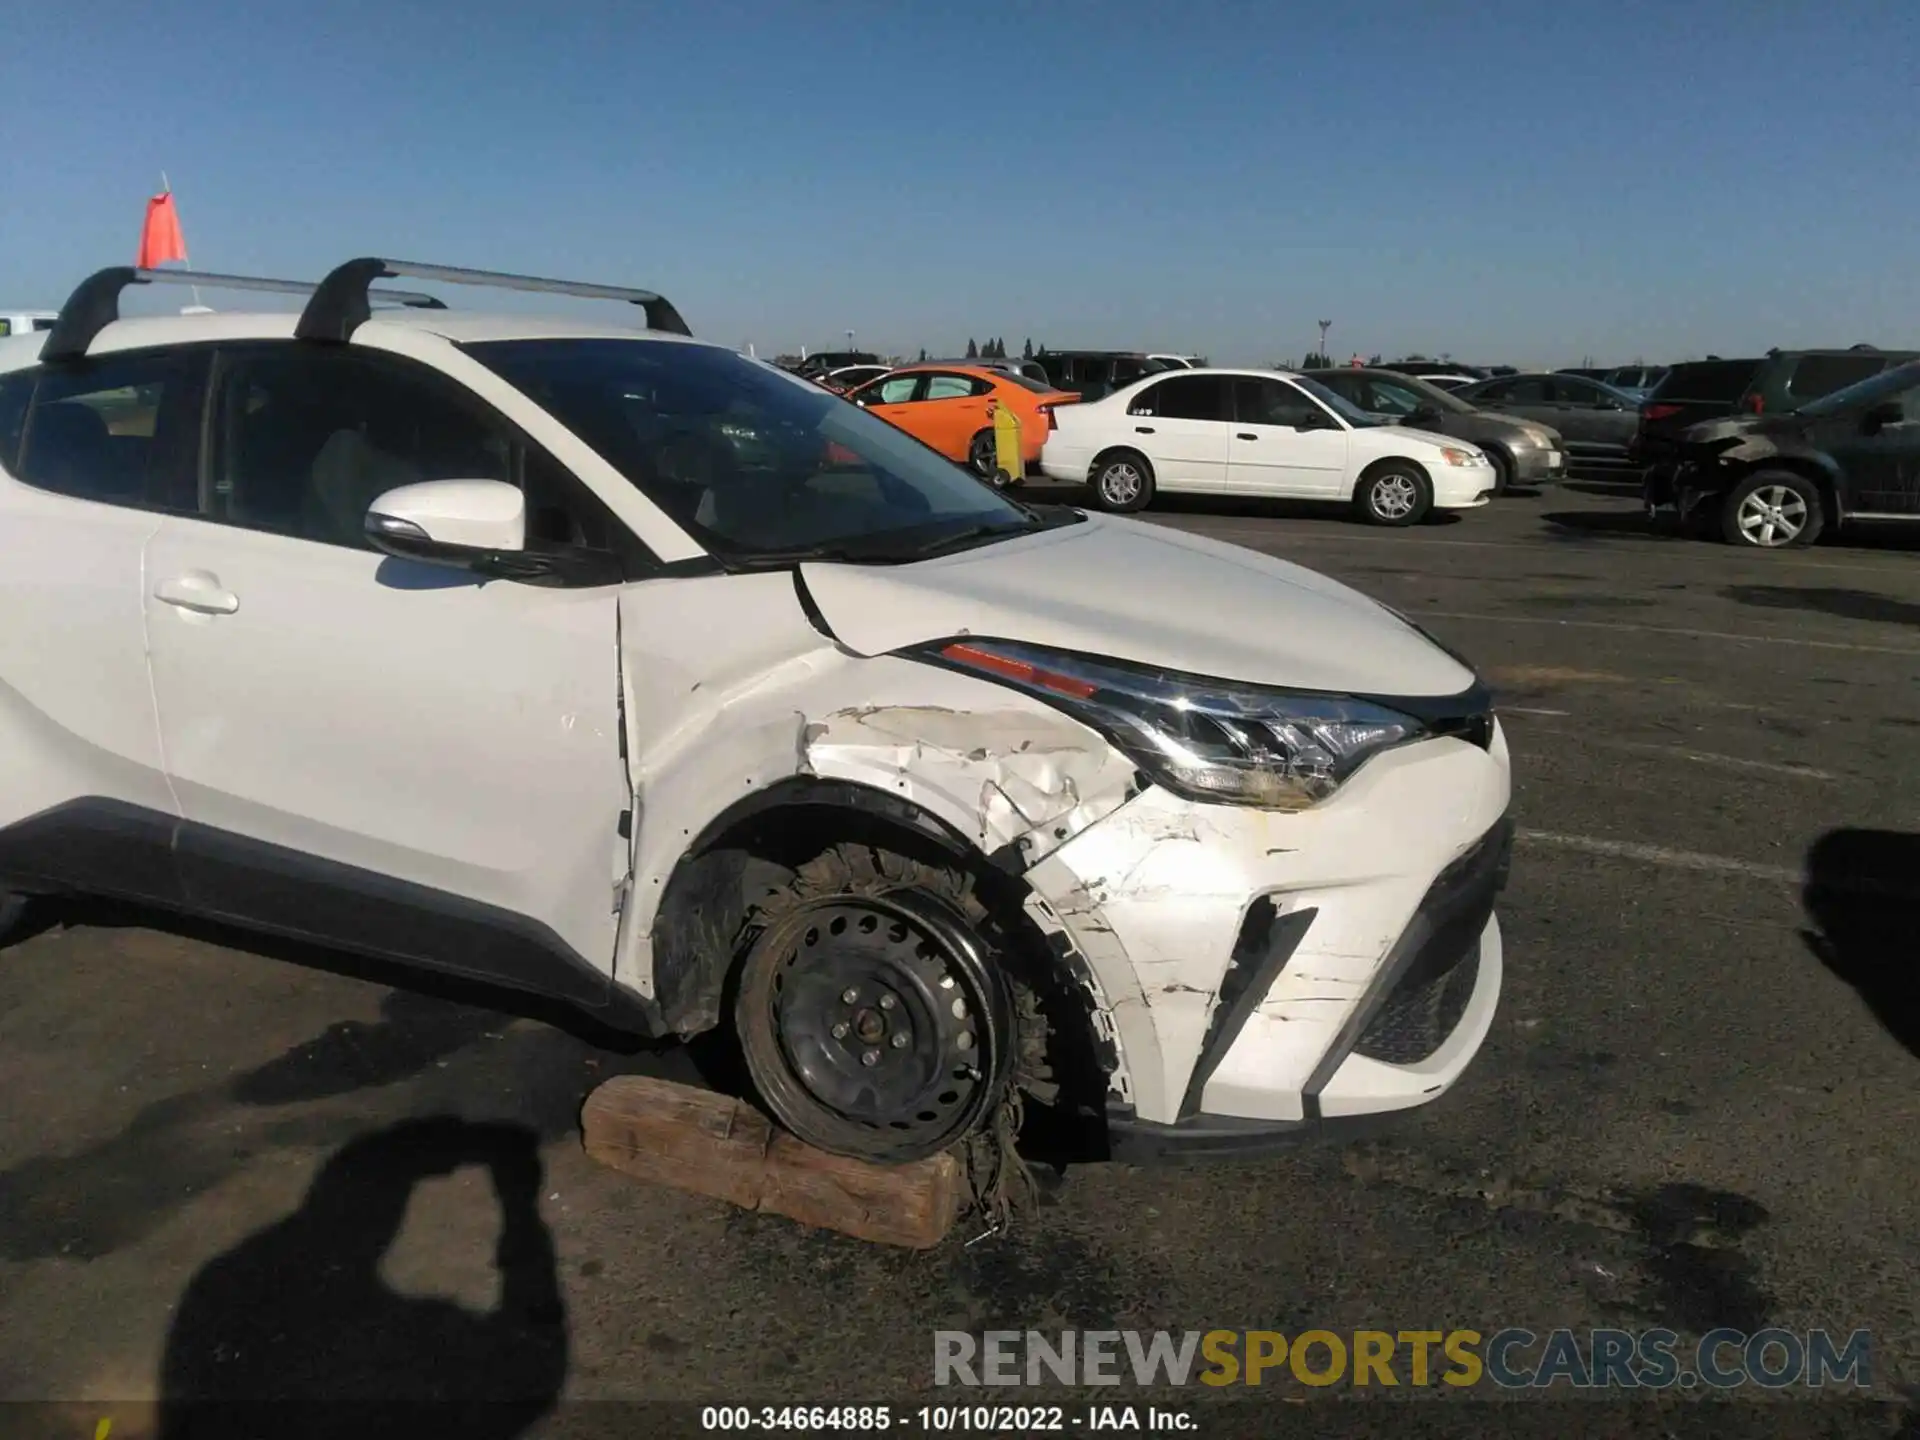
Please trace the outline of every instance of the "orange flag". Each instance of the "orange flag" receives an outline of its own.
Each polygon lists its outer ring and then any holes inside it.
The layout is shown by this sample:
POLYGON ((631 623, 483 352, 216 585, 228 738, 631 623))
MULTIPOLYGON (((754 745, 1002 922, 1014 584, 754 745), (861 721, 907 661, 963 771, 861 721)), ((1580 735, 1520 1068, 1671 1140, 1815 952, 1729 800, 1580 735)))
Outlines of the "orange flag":
POLYGON ((187 251, 171 191, 151 197, 148 202, 136 262, 138 268, 153 268, 168 262, 187 260, 187 251))

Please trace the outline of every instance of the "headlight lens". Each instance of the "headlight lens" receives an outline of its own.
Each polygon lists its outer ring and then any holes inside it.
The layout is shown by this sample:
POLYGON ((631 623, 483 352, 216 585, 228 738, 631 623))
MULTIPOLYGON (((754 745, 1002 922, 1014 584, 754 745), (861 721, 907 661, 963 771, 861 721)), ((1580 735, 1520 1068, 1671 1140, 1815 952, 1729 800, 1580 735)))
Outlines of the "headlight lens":
POLYGON ((1295 811, 1327 798, 1373 754, 1429 733, 1422 721, 1378 704, 1345 696, 1281 691, 1102 661, 1014 642, 970 640, 934 645, 915 652, 919 658, 1008 684, 1048 701, 1105 734, 1157 782, 1187 799, 1295 811))
POLYGON ((1460 467, 1480 465, 1484 463, 1484 457, 1480 451, 1455 447, 1443 447, 1441 453, 1446 462, 1450 465, 1460 467))

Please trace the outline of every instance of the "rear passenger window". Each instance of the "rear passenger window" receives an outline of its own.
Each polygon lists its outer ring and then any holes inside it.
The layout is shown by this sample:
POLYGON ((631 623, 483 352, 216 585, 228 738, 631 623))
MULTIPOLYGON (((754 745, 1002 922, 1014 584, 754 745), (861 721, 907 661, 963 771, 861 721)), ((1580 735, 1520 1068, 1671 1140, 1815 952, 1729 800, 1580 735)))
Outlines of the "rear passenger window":
POLYGON ((1182 419, 1225 421, 1229 419, 1229 395, 1225 379, 1217 376, 1181 376, 1152 385, 1136 399, 1128 413, 1182 419))
POLYGON ((929 401, 957 398, 970 398, 988 393, 993 389, 989 382, 974 377, 946 374, 938 374, 929 376, 925 399, 929 401))
POLYGON ((14 473, 33 486, 75 497, 141 507, 177 502, 179 483, 190 471, 197 441, 198 411, 190 391, 199 358, 172 353, 123 356, 42 369, 29 412, 14 473))
POLYGON ((1877 356, 1841 355, 1827 356, 1810 355, 1799 358, 1789 378, 1786 393, 1792 398, 1802 401, 1815 399, 1877 374, 1885 367, 1885 361, 1877 356))

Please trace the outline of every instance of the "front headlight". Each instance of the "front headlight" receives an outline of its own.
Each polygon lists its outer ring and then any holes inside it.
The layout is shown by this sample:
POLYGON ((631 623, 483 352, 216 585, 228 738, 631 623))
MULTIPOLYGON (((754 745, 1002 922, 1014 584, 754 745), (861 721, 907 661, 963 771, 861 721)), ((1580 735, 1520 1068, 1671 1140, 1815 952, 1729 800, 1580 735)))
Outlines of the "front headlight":
POLYGON ((1373 754, 1431 733, 1421 720, 1368 701, 1340 695, 1284 691, 1144 668, 1006 641, 970 640, 932 645, 913 652, 920 659, 1004 683, 1049 702, 1104 734, 1158 783, 1187 799, 1279 810, 1300 810, 1327 798, 1373 754))
POLYGON ((1484 455, 1480 451, 1449 446, 1442 448, 1441 453, 1444 460, 1450 465, 1458 467, 1477 466, 1485 463, 1484 455))

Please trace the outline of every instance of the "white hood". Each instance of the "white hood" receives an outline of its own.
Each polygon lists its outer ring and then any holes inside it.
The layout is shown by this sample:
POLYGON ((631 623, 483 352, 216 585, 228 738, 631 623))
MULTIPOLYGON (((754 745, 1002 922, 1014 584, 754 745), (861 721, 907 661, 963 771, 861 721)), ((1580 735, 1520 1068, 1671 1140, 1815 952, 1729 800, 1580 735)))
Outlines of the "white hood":
POLYGON ((810 563, 802 567, 803 580, 833 635, 854 652, 870 656, 953 635, 1008 639, 1246 683, 1344 693, 1416 696, 1456 695, 1473 684, 1473 674, 1432 643, 1361 593, 1299 566, 1246 549, 1144 522, 1094 515, 1080 524, 909 565, 887 567, 810 563))

